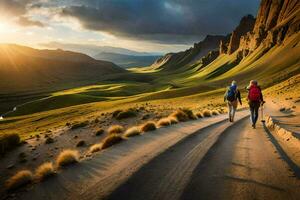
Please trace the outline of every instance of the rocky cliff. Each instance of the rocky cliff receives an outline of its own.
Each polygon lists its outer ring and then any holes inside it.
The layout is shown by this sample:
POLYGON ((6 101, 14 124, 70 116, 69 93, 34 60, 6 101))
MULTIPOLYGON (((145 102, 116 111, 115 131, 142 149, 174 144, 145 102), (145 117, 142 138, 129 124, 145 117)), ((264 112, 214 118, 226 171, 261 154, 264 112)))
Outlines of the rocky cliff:
POLYGON ((235 63, 239 63, 244 58, 253 52, 257 48, 262 45, 263 52, 266 52, 275 45, 280 45, 287 38, 300 30, 300 0, 262 0, 260 6, 256 19, 252 15, 248 15, 242 18, 238 26, 234 30, 234 31, 226 36, 207 36, 203 41, 196 44, 191 48, 183 52, 168 54, 156 61, 152 66, 156 68, 167 68, 171 69, 177 66, 182 66, 195 63, 202 63, 203 67, 204 65, 211 62, 221 54, 232 54, 237 52, 235 63), (214 53, 208 53, 212 51, 214 53))
POLYGON ((195 43, 193 47, 185 51, 176 53, 170 53, 156 60, 154 64, 152 64, 152 67, 156 68, 161 68, 165 70, 168 69, 176 69, 176 68, 184 66, 188 64, 192 64, 208 54, 209 52, 220 49, 219 48, 219 44, 221 40, 225 40, 227 36, 215 35, 208 35, 204 40, 198 43, 195 43))
POLYGON ((234 52, 239 48, 240 42, 241 37, 245 35, 250 31, 252 31, 255 23, 255 18, 251 15, 247 15, 241 19, 240 23, 236 28, 231 34, 230 39, 228 46, 227 51, 228 54, 232 54, 234 52))
POLYGON ((239 48, 241 52, 245 55, 252 52, 261 45, 267 50, 275 45, 279 45, 287 38, 300 30, 300 0, 262 0, 257 16, 257 18, 253 30, 249 32, 245 35, 240 38, 240 43, 239 48))

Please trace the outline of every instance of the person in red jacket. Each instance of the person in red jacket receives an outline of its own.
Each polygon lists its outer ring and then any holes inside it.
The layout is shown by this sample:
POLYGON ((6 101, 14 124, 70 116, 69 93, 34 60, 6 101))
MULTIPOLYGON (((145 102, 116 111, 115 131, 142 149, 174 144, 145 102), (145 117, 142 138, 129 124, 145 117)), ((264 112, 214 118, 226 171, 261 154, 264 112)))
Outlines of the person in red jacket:
POLYGON ((250 84, 247 88, 248 92, 248 100, 251 114, 251 118, 252 126, 255 130, 256 127, 256 123, 258 119, 259 112, 259 108, 264 102, 263 97, 260 86, 258 86, 258 82, 254 80, 252 80, 251 79, 250 84))

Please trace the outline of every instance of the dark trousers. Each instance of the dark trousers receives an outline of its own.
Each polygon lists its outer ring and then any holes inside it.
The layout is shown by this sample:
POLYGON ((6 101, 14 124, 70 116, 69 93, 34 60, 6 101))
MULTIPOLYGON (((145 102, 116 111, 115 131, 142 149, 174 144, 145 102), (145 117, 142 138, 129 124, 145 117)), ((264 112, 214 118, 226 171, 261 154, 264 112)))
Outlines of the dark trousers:
POLYGON ((253 125, 255 125, 258 119, 259 112, 260 102, 258 101, 251 101, 253 102, 249 102, 249 104, 251 115, 251 121, 253 125))

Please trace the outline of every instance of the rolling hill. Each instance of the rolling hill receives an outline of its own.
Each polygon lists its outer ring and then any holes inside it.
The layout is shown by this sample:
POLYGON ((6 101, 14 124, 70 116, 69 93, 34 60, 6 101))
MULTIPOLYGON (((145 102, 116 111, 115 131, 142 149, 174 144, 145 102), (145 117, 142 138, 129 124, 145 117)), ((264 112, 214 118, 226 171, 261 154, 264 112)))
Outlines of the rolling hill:
POLYGON ((0 72, 1 76, 0 89, 0 95, 1 109, 2 111, 8 109, 7 104, 11 103, 15 99, 19 100, 23 96, 27 98, 30 96, 43 96, 48 92, 84 85, 91 84, 107 78, 113 79, 114 76, 126 73, 126 71, 118 66, 110 62, 96 60, 84 54, 60 50, 39 50, 23 46, 8 44, 0 45, 0 72))
MULTIPOLYGON (((233 79, 237 80, 241 87, 245 87, 252 78, 258 80, 263 88, 271 86, 300 73, 300 58, 299 7, 300 3, 294 0, 288 1, 271 1, 263 0, 256 18, 250 15, 245 16, 230 34, 218 36, 208 35, 205 39, 184 52, 170 53, 158 59, 149 67, 132 69, 128 71, 119 68, 111 75, 98 73, 80 72, 80 76, 71 75, 67 70, 64 75, 75 81, 77 85, 70 85, 74 90, 71 94, 59 93, 49 93, 48 96, 22 106, 14 114, 21 115, 93 102, 110 103, 132 102, 159 101, 167 103, 172 99, 185 98, 201 98, 205 95, 221 95, 225 87, 233 79), (91 84, 92 89, 81 88, 78 83, 90 84, 91 80, 98 80, 95 85, 91 84), (45 109, 46 102, 60 102, 45 109), (64 103, 66 98, 71 103, 64 103), (113 86, 121 84, 120 88, 113 86), (110 89, 100 87, 104 86, 110 89), (101 78, 97 75, 101 74, 101 78)), ((91 63, 103 62, 94 60, 84 55, 81 60, 91 59, 91 63)), ((82 61, 75 62, 66 60, 63 62, 72 62, 73 67, 82 61)), ((42 79, 46 82, 52 79, 42 79)), ((29 96, 27 92, 24 98, 29 96)), ((3 98, 8 99, 8 95, 3 98)), ((56 60, 60 59, 57 55, 56 60)))

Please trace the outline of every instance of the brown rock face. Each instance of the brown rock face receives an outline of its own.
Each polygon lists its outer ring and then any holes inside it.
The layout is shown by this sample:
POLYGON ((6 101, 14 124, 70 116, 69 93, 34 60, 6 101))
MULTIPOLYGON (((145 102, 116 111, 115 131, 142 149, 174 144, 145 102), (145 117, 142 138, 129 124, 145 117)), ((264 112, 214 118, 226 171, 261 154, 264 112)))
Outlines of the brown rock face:
POLYGON ((219 51, 210 51, 206 56, 202 57, 201 61, 203 65, 202 65, 203 67, 209 64, 216 59, 219 55, 219 51))
POLYGON ((227 46, 224 42, 220 44, 220 53, 226 53, 226 48, 228 48, 227 53, 228 55, 238 50, 238 59, 241 59, 246 56, 252 52, 262 44, 266 51, 275 45, 279 45, 288 37, 300 30, 300 0, 262 0, 260 6, 255 23, 253 22, 254 18, 250 16, 247 16, 242 19, 240 25, 233 31, 228 45, 227 46))
MULTIPOLYGON (((300 30, 300 0, 262 0, 257 16, 257 17, 253 31, 250 35, 247 35, 247 38, 241 38, 244 40, 248 40, 248 45, 242 48, 247 48, 252 51, 262 44, 267 48, 270 48, 275 45, 280 43, 287 37, 300 30)), ((241 43, 245 44, 245 41, 241 42, 241 43)))
POLYGON ((231 37, 231 34, 228 34, 225 38, 220 41, 219 50, 219 54, 226 54, 228 50, 229 41, 231 37))
POLYGON ((199 60, 204 56, 208 54, 211 51, 218 50, 220 41, 225 39, 229 36, 215 35, 207 35, 205 39, 198 43, 195 43, 194 46, 189 49, 188 50, 176 53, 171 53, 167 54, 161 58, 160 58, 151 66, 157 69, 160 68, 164 70, 171 70, 190 64, 199 60))
POLYGON ((252 15, 248 15, 244 17, 243 17, 236 29, 232 32, 229 43, 228 48, 227 54, 231 54, 234 52, 239 48, 240 42, 241 37, 245 35, 245 34, 253 29, 255 23, 255 19, 252 15))

